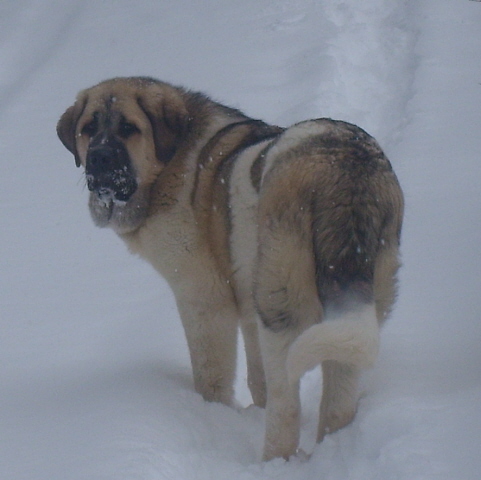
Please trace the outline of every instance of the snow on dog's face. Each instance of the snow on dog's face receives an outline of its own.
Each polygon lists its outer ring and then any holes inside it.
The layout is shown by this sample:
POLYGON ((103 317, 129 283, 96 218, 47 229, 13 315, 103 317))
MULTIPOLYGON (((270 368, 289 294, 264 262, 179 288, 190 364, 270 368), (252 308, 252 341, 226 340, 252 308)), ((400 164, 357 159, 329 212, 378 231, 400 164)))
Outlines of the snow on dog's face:
POLYGON ((64 145, 74 154, 77 166, 83 166, 90 195, 89 206, 94 222, 101 227, 109 226, 119 233, 128 233, 138 228, 146 218, 152 184, 175 155, 187 121, 187 114, 180 92, 174 88, 147 78, 120 78, 103 82, 89 89, 80 92, 74 105, 67 109, 58 123, 57 132, 64 145))

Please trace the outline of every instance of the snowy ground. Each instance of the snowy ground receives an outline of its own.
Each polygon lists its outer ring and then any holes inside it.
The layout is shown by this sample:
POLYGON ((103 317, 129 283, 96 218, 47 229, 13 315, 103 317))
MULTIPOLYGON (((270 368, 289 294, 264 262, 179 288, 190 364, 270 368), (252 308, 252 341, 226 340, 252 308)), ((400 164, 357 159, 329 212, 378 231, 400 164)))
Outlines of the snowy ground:
MULTIPOLYGON (((0 6, 0 196, 2 233, 0 239, 0 478, 9 480, 306 479, 346 480, 478 479, 481 468, 481 288, 481 213, 481 2, 465 0, 336 0, 154 1, 4 0, 0 6), (364 395, 355 423, 316 446, 314 440, 321 376, 313 371, 304 379, 302 447, 313 454, 309 462, 260 462, 264 413, 255 407, 240 411, 205 403, 193 392, 187 350, 174 304, 166 284, 147 265, 130 256, 112 232, 95 229, 87 212, 85 184, 71 157, 56 138, 55 123, 78 90, 110 76, 146 74, 203 91, 253 116, 284 125, 309 117, 330 116, 358 123, 378 138, 391 159, 405 191, 407 203, 400 298, 392 318, 384 330, 380 361, 364 378, 364 395)), ((242 361, 237 396, 248 405, 242 361)))

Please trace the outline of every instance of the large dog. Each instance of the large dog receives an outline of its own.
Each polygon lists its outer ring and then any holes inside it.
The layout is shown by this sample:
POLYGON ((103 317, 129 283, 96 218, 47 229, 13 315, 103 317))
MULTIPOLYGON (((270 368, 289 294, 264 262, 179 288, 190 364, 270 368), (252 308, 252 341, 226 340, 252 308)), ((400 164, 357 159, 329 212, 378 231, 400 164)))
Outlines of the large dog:
POLYGON ((206 400, 232 404, 236 357, 237 331, 240 324, 246 348, 249 386, 255 405, 267 407, 264 460, 295 455, 299 438, 299 382, 305 371, 321 363, 323 371, 323 390, 317 440, 349 423, 355 415, 358 396, 357 386, 360 370, 373 364, 378 350, 379 328, 390 311, 396 294, 396 277, 404 198, 391 165, 373 138, 354 125, 329 119, 308 120, 285 129, 249 118, 237 110, 218 104, 205 96, 146 77, 114 78, 79 93, 76 102, 62 116, 56 129, 61 140, 85 171, 91 216, 99 227, 111 227, 126 243, 131 251, 146 259, 168 281, 174 293, 189 346, 195 388, 206 400))

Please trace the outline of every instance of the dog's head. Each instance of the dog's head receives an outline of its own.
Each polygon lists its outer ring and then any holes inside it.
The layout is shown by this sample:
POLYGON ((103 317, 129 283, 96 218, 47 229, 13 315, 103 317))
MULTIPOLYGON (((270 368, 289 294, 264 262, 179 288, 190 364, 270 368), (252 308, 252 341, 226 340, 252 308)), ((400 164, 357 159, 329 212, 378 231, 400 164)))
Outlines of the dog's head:
POLYGON ((134 77, 112 79, 80 92, 74 105, 68 108, 59 121, 57 127, 58 136, 67 149, 74 154, 76 165, 84 167, 88 189, 91 193, 89 205, 94 220, 98 226, 111 226, 121 234, 136 229, 146 217, 152 184, 166 166, 172 161, 187 130, 188 116, 181 90, 149 78, 134 77))

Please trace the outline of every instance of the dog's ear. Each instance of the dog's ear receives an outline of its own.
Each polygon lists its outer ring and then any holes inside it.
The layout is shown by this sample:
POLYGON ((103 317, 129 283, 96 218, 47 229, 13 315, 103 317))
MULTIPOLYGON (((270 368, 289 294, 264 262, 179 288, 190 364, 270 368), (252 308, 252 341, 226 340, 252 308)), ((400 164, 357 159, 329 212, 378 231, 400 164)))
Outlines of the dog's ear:
POLYGON ((74 105, 68 108, 61 117, 57 125, 57 134, 64 146, 74 155, 76 165, 78 168, 81 164, 76 145, 76 129, 77 123, 84 110, 86 102, 86 97, 77 99, 74 105))
POLYGON ((188 121, 188 112, 180 92, 171 87, 165 89, 157 85, 154 91, 148 92, 139 96, 137 100, 139 105, 147 117, 151 124, 152 131, 156 154, 157 159, 166 165, 174 156, 179 146, 187 131, 188 121))

